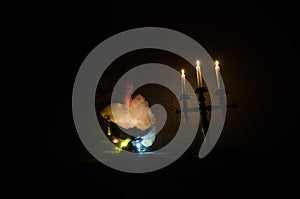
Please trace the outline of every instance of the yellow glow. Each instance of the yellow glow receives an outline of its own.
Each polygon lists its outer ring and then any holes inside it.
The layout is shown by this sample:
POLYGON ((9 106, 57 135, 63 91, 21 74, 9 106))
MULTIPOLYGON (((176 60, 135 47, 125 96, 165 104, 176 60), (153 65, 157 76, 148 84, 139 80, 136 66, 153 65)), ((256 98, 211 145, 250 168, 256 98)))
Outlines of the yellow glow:
POLYGON ((121 146, 120 147, 122 148, 127 146, 128 144, 128 142, 121 142, 121 146))
POLYGON ((122 148, 127 146, 130 140, 129 139, 125 139, 125 140, 121 142, 120 147, 122 148))
POLYGON ((198 59, 196 62, 197 67, 198 66, 200 66, 200 61, 198 59))
POLYGON ((123 150, 121 148, 117 147, 115 147, 113 151, 115 153, 119 153, 123 150))

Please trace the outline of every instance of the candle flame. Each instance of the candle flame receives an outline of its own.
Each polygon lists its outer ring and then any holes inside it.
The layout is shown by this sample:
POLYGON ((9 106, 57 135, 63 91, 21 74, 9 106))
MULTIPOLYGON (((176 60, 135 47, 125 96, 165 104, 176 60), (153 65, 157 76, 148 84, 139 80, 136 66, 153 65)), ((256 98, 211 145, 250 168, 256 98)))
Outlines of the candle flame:
POLYGON ((184 69, 181 70, 182 76, 186 75, 185 74, 185 73, 184 69))
POLYGON ((200 66, 200 61, 198 59, 196 62, 197 67, 198 66, 200 66))
POLYGON ((217 88, 220 89, 220 79, 219 81, 220 76, 219 78, 220 72, 219 61, 216 60, 215 63, 216 66, 215 67, 216 74, 217 84, 217 88))
POLYGON ((215 62, 216 67, 219 67, 219 61, 217 59, 215 62))

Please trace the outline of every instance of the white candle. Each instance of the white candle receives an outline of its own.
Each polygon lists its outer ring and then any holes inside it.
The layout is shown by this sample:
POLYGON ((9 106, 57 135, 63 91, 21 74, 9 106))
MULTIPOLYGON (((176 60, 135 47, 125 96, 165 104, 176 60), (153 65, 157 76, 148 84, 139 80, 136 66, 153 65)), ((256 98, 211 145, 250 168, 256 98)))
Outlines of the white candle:
POLYGON ((215 69, 216 73, 217 85, 218 89, 220 89, 220 76, 219 78, 220 74, 220 70, 219 63, 216 59, 215 64, 215 69))
POLYGON ((181 72, 181 81, 182 95, 184 95, 186 90, 186 84, 184 69, 182 69, 181 72))
POLYGON ((198 87, 202 87, 202 78, 200 65, 200 61, 198 59, 196 62, 196 69, 197 81, 197 85, 198 87))

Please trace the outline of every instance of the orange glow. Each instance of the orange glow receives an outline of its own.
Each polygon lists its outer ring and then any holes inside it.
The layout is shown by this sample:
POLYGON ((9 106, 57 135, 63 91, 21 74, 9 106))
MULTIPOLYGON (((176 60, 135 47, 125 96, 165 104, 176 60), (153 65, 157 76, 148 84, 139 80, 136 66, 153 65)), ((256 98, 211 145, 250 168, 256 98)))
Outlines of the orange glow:
POLYGON ((117 143, 120 141, 116 138, 115 138, 111 141, 116 144, 117 143))
POLYGON ((198 59, 196 62, 197 67, 198 66, 200 66, 200 61, 198 59))

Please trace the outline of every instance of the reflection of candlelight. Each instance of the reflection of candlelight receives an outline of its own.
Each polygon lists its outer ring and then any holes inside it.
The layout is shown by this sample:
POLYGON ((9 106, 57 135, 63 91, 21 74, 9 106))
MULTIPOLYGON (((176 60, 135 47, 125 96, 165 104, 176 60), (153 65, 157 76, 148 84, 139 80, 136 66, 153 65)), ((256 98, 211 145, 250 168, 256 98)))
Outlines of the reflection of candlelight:
POLYGON ((202 78, 200 65, 200 61, 198 59, 196 62, 196 69, 197 81, 197 85, 198 87, 202 87, 202 78))
POLYGON ((220 70, 219 63, 216 59, 215 64, 215 69, 216 73, 217 85, 218 89, 220 89, 220 76, 219 78, 220 74, 220 70))
POLYGON ((185 94, 186 86, 185 73, 183 72, 185 72, 183 68, 181 71, 181 81, 182 95, 185 94))

